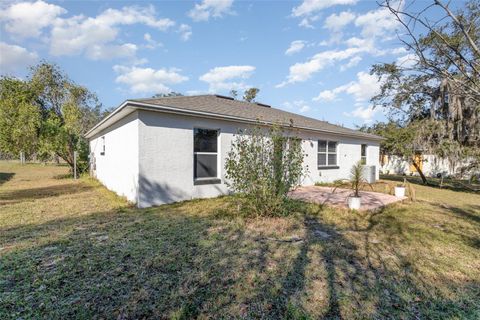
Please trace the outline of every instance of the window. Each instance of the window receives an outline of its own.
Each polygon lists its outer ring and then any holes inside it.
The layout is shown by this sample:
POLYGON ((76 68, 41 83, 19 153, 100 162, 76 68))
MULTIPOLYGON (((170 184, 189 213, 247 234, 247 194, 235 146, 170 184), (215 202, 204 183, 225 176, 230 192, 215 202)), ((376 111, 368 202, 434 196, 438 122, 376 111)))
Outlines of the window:
POLYGON ((102 147, 101 150, 100 155, 105 155, 105 138, 103 135, 101 138, 102 147))
POLYGON ((209 183, 219 183, 221 179, 217 179, 218 146, 218 130, 203 129, 195 128, 194 131, 194 175, 195 181, 201 181, 209 183))
POLYGON ((366 144, 362 144, 361 147, 361 164, 366 165, 367 161, 367 146, 366 144))
POLYGON ((318 156, 317 161, 318 167, 337 167, 337 142, 335 141, 319 140, 318 143, 318 156))

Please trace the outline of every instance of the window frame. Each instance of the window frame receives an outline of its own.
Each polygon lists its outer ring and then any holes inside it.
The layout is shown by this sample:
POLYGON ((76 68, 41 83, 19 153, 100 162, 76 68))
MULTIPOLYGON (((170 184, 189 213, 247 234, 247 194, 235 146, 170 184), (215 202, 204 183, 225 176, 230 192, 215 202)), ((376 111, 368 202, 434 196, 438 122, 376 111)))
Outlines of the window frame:
POLYGON ((361 152, 360 161, 362 165, 366 165, 367 164, 368 144, 361 144, 361 152), (363 151, 365 151, 365 153, 363 156, 363 151))
POLYGON ((338 151, 339 141, 335 140, 324 139, 320 139, 318 140, 317 141, 317 168, 320 169, 337 169, 339 168, 338 161, 338 151), (325 155, 325 165, 320 165, 318 164, 319 154, 321 154, 325 155), (328 159, 330 154, 335 154, 335 160, 336 158, 335 164, 329 164, 329 159, 328 159), (320 142, 325 142, 325 151, 320 153, 319 148, 320 142), (335 152, 330 152, 329 149, 329 144, 331 143, 335 143, 335 152))
POLYGON ((193 177, 194 185, 216 184, 221 183, 220 174, 220 170, 221 166, 219 165, 220 143, 220 135, 221 133, 219 128, 212 128, 197 126, 193 128, 193 177), (196 130, 200 130, 198 129, 203 130, 216 131, 216 152, 195 151, 195 138, 196 130), (216 155, 216 175, 211 177, 196 177, 196 172, 195 168, 196 164, 196 155, 216 155))

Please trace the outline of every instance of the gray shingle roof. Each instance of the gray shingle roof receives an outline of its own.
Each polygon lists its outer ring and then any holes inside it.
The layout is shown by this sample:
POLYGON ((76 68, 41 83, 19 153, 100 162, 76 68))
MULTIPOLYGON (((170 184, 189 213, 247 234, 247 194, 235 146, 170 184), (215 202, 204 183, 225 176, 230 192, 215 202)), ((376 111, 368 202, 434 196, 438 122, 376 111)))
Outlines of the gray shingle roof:
POLYGON ((292 121, 294 127, 306 128, 316 130, 366 138, 371 139, 379 140, 381 137, 336 125, 331 124, 327 122, 303 116, 264 105, 255 103, 249 103, 244 101, 234 100, 230 98, 217 95, 200 95, 196 96, 185 96, 171 97, 128 100, 134 102, 146 103, 152 105, 164 106, 183 110, 209 113, 213 115, 219 115, 233 117, 241 119, 256 120, 285 125, 290 125, 292 121))

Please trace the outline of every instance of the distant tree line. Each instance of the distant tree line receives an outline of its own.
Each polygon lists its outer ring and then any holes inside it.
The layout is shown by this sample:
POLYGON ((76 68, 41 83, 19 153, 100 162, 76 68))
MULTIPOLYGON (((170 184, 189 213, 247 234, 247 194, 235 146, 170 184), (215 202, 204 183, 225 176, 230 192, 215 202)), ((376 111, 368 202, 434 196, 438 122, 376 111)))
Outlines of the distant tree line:
MULTIPOLYGON (((250 102, 254 102, 260 90, 260 89, 253 87, 244 91, 243 98, 244 101, 250 102)), ((172 91, 171 92, 165 93, 158 93, 152 96, 152 98, 157 98, 174 97, 183 96, 183 94, 178 92, 172 91)), ((237 99, 237 98, 239 94, 237 90, 233 89, 229 92, 229 93, 232 98, 237 99)))

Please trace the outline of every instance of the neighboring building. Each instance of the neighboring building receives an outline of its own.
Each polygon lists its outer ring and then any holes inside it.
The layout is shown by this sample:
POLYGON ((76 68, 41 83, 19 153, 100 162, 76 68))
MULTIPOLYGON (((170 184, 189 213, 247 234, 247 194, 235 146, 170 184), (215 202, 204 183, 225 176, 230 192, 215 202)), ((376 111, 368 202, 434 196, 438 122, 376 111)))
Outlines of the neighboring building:
POLYGON ((367 165, 375 167, 375 174, 378 179, 379 167, 379 142, 383 138, 314 119, 287 112, 259 103, 249 103, 218 95, 202 95, 136 100, 127 100, 86 134, 90 144, 92 174, 109 189, 135 203, 140 207, 146 207, 196 198, 212 197, 229 193, 228 187, 225 182, 225 159, 235 135, 241 130, 258 124, 265 125, 280 124, 302 139, 302 147, 306 155, 303 165, 308 166, 308 174, 301 183, 305 185, 312 185, 316 182, 330 182, 335 180, 348 178, 352 165, 360 160, 367 165))
MULTIPOLYGON (((437 177, 440 175, 445 177, 450 176, 455 176, 460 174, 460 169, 463 167, 468 165, 468 161, 454 163, 450 163, 447 159, 443 159, 431 154, 422 154, 420 153, 415 156, 415 161, 426 177, 437 177)), ((414 165, 410 162, 400 157, 392 155, 383 155, 380 162, 380 171, 384 174, 419 175, 414 165)))

